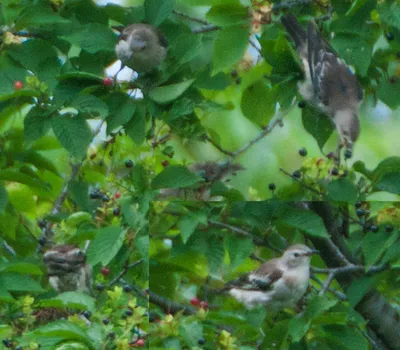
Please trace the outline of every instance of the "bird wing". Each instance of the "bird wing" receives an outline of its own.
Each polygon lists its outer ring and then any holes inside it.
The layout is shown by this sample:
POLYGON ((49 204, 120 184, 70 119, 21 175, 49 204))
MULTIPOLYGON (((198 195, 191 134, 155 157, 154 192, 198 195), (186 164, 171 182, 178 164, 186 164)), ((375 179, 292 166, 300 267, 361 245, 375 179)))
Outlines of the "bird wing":
POLYGON ((279 259, 273 259, 263 264, 255 271, 251 273, 245 275, 233 281, 231 281, 226 285, 230 289, 235 288, 252 291, 268 291, 273 288, 273 284, 279 280, 283 275, 283 271, 278 267, 277 260, 279 259))
POLYGON ((355 75, 345 63, 339 58, 337 54, 328 42, 317 31, 314 23, 310 22, 308 28, 308 40, 308 60, 311 78, 315 92, 322 103, 326 106, 339 106, 343 109, 343 104, 358 102, 362 100, 363 94, 361 87, 355 75))

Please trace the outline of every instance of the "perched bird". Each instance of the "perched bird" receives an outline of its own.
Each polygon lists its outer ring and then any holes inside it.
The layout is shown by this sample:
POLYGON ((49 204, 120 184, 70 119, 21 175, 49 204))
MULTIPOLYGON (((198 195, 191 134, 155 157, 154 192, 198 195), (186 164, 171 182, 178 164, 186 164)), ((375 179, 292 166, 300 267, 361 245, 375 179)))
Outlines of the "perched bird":
POLYGON ((84 291, 91 294, 92 276, 92 271, 90 266, 86 262, 86 257, 83 251, 77 247, 72 245, 56 245, 47 251, 44 255, 44 262, 47 267, 50 285, 58 292, 75 291, 84 291))
POLYGON ((339 140, 337 150, 337 159, 340 160, 340 152, 343 146, 346 148, 345 158, 350 158, 352 154, 352 148, 360 133, 360 125, 358 117, 359 106, 363 98, 363 91, 355 75, 324 38, 317 31, 314 23, 309 21, 307 33, 303 28, 294 15, 289 14, 281 18, 282 23, 294 42, 302 62, 305 75, 305 81, 299 85, 299 91, 305 100, 309 101, 318 108, 325 114, 329 116, 336 127, 339 135, 339 140))
POLYGON ((122 29, 122 31, 118 38, 118 42, 116 46, 116 54, 122 63, 121 70, 125 66, 127 66, 138 73, 147 72, 160 65, 166 57, 168 48, 168 42, 165 36, 158 28, 148 24, 132 24, 122 29))
POLYGON ((236 164, 229 162, 206 162, 204 163, 195 163, 188 168, 190 172, 191 172, 204 180, 193 187, 185 188, 179 188, 175 189, 171 188, 161 190, 158 199, 162 199, 174 197, 176 198, 188 200, 201 200, 206 201, 211 199, 211 186, 217 181, 223 181, 228 182, 231 175, 236 175, 236 172, 244 169, 240 164, 236 164))
POLYGON ((227 283, 223 291, 227 291, 236 299, 250 309, 258 305, 265 305, 269 311, 278 311, 284 308, 295 308, 305 293, 309 284, 310 274, 310 263, 311 255, 319 252, 301 244, 296 244, 287 248, 281 257, 272 259, 262 264, 258 269, 243 276, 233 281, 227 283))

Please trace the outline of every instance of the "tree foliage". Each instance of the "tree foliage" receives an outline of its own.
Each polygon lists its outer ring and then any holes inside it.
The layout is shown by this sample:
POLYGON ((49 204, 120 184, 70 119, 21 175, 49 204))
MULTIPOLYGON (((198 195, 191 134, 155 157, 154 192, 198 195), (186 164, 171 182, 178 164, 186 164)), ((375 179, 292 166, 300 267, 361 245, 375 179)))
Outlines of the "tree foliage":
POLYGON ((397 349, 400 342, 399 303, 400 219, 400 158, 398 154, 400 63, 400 7, 397 0, 334 0, 270 1, 258 0, 136 0, 135 6, 99 5, 91 0, 3 0, 0 5, 0 334, 4 348, 43 349, 125 349, 150 345, 152 349, 270 349, 274 348, 397 349), (329 154, 338 137, 328 118, 300 100, 296 84, 303 79, 300 62, 279 21, 280 14, 292 12, 304 23, 313 18, 338 54, 353 68, 366 96, 360 112, 361 134, 352 160, 338 166, 329 154), (263 260, 278 256, 288 244, 302 241, 318 248, 322 254, 313 261, 313 278, 301 313, 289 309, 274 317, 263 307, 248 311, 229 297, 213 293, 227 281, 253 269, 263 260), (164 33, 169 43, 167 59, 154 71, 121 79, 121 73, 115 79, 109 68, 116 60, 117 26, 142 22, 153 24, 164 33), (50 288, 42 256, 51 245, 63 243, 86 247, 87 262, 93 267, 93 296, 78 292, 56 293, 50 288), (235 176, 215 176, 215 171, 233 163, 242 165, 235 176), (383 109, 391 113, 384 127, 374 119, 383 109), (190 165, 208 162, 202 173, 190 165), (307 146, 308 152, 298 155, 298 148, 307 146))

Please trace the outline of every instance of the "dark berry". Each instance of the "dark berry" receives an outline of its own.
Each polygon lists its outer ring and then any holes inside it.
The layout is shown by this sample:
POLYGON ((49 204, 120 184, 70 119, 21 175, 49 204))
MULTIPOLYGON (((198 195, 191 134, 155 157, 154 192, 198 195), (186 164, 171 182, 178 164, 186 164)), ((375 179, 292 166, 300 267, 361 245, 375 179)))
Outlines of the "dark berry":
POLYGON ((90 194, 90 198, 93 199, 98 199, 100 196, 101 195, 97 192, 91 192, 90 194))
POLYGON ((339 175, 339 170, 337 168, 333 168, 331 173, 332 173, 333 176, 335 176, 339 175))
POLYGON ((114 339, 115 337, 115 332, 110 332, 109 334, 108 332, 108 336, 110 339, 114 339))
POLYGON ((110 269, 106 267, 102 267, 101 272, 103 276, 105 276, 109 275, 110 271, 110 269))
POLYGON ((360 208, 362 206, 362 202, 358 201, 355 203, 355 207, 358 208, 360 208))
POLYGON ((370 228, 371 231, 375 233, 379 231, 379 227, 375 225, 372 225, 370 228))
POLYGON ((298 170, 297 170, 293 172, 292 175, 293 177, 297 178, 301 178, 301 172, 298 170))
POLYGON ((163 160, 165 161, 161 161, 163 162, 161 163, 163 167, 165 167, 169 165, 169 161, 167 160, 163 160))
POLYGON ((274 183, 270 183, 269 186, 269 190, 274 191, 276 189, 276 185, 274 183))
POLYGON ((371 211, 369 210, 365 210, 365 216, 368 217, 370 215, 371 211))
POLYGON ((97 154, 95 153, 94 153, 90 155, 90 159, 93 160, 95 157, 96 159, 97 154))
POLYGON ((121 212, 120 208, 117 207, 113 209, 113 215, 115 216, 119 216, 121 212))
POLYGON ((123 288, 126 293, 130 293, 132 291, 132 287, 128 284, 127 284, 123 287, 125 288, 123 288))
POLYGON ((241 79, 239 76, 235 81, 237 85, 240 85, 241 83, 241 79))
POLYGON ((390 41, 394 40, 394 34, 392 32, 388 32, 386 35, 387 40, 390 41))
POLYGON ((83 316, 88 319, 91 317, 91 312, 87 310, 83 312, 83 316))
POLYGON ((204 338, 200 338, 198 341, 198 345, 204 345, 206 341, 205 340, 204 338))
POLYGON ((360 208, 356 210, 356 215, 359 217, 363 216, 365 213, 365 211, 361 208, 360 208))
POLYGON ((385 231, 389 233, 393 231, 394 227, 393 229, 393 226, 388 224, 387 226, 386 224, 385 231))
POLYGON ((5 347, 10 348, 12 347, 12 342, 8 339, 3 339, 3 341, 2 341, 5 347))
POLYGON ((331 152, 327 154, 327 158, 329 159, 333 159, 335 157, 335 153, 333 152, 331 152))
POLYGON ((304 102, 303 100, 298 102, 298 106, 300 109, 304 109, 306 106, 305 100, 304 102))
POLYGON ((346 150, 344 154, 345 159, 349 159, 352 158, 352 151, 350 150, 346 150))
POLYGON ((125 310, 124 314, 127 316, 132 316, 133 315, 133 311, 130 309, 126 309, 128 310, 125 310))
POLYGON ((46 244, 47 240, 45 236, 41 236, 39 239, 39 244, 43 246, 46 244))
POLYGON ((133 161, 128 159, 128 160, 125 161, 125 166, 128 168, 132 168, 134 164, 133 161))
POLYGON ((190 301, 191 305, 196 306, 200 304, 200 300, 199 299, 195 297, 194 299, 193 297, 190 301))
POLYGON ((44 228, 46 226, 46 222, 43 220, 39 219, 37 222, 39 227, 42 228, 44 228))
POLYGON ((398 78, 394 76, 392 76, 389 78, 389 82, 392 84, 395 84, 398 80, 398 78))
POLYGON ((300 156, 304 157, 307 156, 307 150, 305 148, 301 148, 299 151, 300 156))
POLYGON ((17 350, 23 350, 22 346, 18 346, 14 349, 17 350))
POLYGON ((96 285, 96 290, 101 291, 103 291, 105 287, 104 286, 103 284, 99 283, 97 284, 96 285))
POLYGON ((104 318, 106 319, 102 319, 104 320, 102 321, 104 325, 108 325, 110 322, 108 318, 104 318))
POLYGON ((111 199, 106 195, 103 195, 105 196, 102 196, 102 200, 103 202, 107 202, 111 199))
POLYGON ((237 70, 233 70, 231 71, 231 75, 233 78, 237 78, 238 77, 238 73, 237 70))

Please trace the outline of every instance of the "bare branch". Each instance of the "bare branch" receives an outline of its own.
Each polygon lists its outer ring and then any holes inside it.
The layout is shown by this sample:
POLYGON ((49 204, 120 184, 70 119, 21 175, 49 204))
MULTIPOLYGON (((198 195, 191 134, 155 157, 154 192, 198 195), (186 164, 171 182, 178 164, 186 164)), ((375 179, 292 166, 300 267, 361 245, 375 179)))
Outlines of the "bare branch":
POLYGON ((218 30, 221 28, 218 26, 210 25, 199 28, 195 29, 192 30, 192 33, 197 34, 205 33, 218 30))
POLYGON ((149 291, 149 299, 150 303, 157 305, 163 309, 166 314, 175 314, 179 312, 183 312, 183 314, 188 315, 192 315, 196 313, 196 310, 193 308, 173 301, 168 299, 153 292, 149 291))
POLYGON ((108 287, 110 287, 116 283, 132 268, 142 263, 143 261, 143 259, 141 259, 124 267, 122 271, 111 281, 108 283, 108 287))

